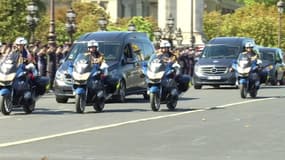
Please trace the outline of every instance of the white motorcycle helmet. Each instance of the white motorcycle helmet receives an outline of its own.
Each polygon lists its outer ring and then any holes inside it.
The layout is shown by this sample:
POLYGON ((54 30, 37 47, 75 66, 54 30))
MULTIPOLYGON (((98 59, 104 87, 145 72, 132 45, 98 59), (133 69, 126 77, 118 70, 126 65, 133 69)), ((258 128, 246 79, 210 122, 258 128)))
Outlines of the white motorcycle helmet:
POLYGON ((160 48, 170 48, 171 46, 172 45, 168 42, 170 41, 164 40, 163 39, 160 43, 160 48))
POLYGON ((23 37, 18 37, 17 39, 16 37, 15 44, 18 45, 27 45, 27 40, 23 37))
POLYGON ((87 46, 88 48, 93 47, 97 47, 97 49, 99 45, 97 41, 95 40, 91 40, 87 42, 87 46))
POLYGON ((246 42, 245 44, 245 48, 253 48, 254 46, 255 45, 251 42, 246 42))

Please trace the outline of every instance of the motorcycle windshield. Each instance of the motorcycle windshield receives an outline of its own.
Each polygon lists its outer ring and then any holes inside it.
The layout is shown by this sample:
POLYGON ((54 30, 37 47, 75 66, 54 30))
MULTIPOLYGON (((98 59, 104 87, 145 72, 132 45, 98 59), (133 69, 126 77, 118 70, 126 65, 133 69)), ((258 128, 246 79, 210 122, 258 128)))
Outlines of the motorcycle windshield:
POLYGON ((90 60, 90 54, 86 53, 82 54, 79 54, 76 58, 74 62, 74 67, 73 71, 74 79, 77 80, 87 80, 90 74, 92 67, 90 60))
POLYGON ((244 68, 250 67, 251 65, 251 61, 250 57, 246 54, 240 54, 238 58, 237 62, 239 66, 239 67, 244 68))
POLYGON ((153 55, 149 61, 148 64, 148 74, 150 78, 153 77, 155 78, 153 79, 161 78, 163 75, 166 69, 166 64, 161 58, 156 55, 153 55), (153 76, 150 76, 151 75, 153 76))
POLYGON ((251 61, 250 57, 246 54, 240 54, 237 61, 238 67, 237 69, 238 73, 243 74, 248 74, 250 72, 251 66, 251 61))
POLYGON ((8 75, 12 73, 16 73, 18 66, 19 55, 16 53, 8 53, 10 54, 3 56, 5 57, 2 57, 0 64, 1 68, 0 66, 0 73, 3 74, 8 75))

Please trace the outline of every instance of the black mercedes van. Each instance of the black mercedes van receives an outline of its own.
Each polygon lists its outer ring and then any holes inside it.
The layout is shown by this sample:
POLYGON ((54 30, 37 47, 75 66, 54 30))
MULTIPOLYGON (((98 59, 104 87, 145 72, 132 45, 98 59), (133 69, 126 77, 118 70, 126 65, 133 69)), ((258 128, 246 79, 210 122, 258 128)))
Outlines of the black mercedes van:
POLYGON ((131 32, 111 31, 106 32, 95 32, 87 33, 83 35, 77 40, 73 43, 71 50, 59 68, 56 73, 56 77, 54 83, 54 92, 56 96, 56 101, 59 103, 66 103, 68 99, 74 97, 72 87, 72 79, 67 76, 66 75, 69 62, 73 62, 77 55, 87 52, 87 42, 90 40, 96 40, 99 44, 99 51, 103 53, 106 61, 109 66, 109 75, 111 78, 118 79, 118 84, 116 84, 116 91, 112 98, 121 102, 125 102, 125 96, 132 94, 142 94, 146 99, 147 95, 147 86, 143 77, 141 77, 141 66, 142 62, 146 61, 156 52, 153 45, 145 33, 139 32, 131 32))
POLYGON ((244 52, 244 47, 246 42, 252 42, 254 45, 255 43, 254 39, 245 37, 217 37, 210 40, 207 44, 199 58, 194 67, 193 81, 195 89, 201 89, 203 85, 211 85, 215 87, 219 87, 221 85, 236 85, 236 77, 234 73, 229 71, 230 66, 231 67, 233 59, 237 59, 239 53, 244 52))

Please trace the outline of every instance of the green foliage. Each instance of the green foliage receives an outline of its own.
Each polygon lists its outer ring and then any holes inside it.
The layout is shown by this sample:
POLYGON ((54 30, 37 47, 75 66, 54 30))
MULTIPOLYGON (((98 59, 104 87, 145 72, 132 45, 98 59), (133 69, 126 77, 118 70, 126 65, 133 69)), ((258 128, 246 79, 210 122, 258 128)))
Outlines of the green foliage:
MULTIPOLYGON (((278 18, 279 15, 276 6, 268 6, 264 4, 257 3, 251 6, 246 6, 242 8, 236 10, 234 14, 221 15, 215 12, 207 13, 204 16, 204 31, 208 39, 219 36, 231 36, 250 37, 254 38, 258 44, 265 46, 277 46, 278 27, 279 23, 278 18)), ((285 43, 282 43, 282 46, 285 47, 285 43)), ((282 32, 285 33, 283 28, 282 32)))
MULTIPOLYGON (((16 37, 21 36, 28 37, 29 33, 29 29, 26 22, 27 11, 26 8, 29 1, 30 0, 1 0, 0 3, 0 40, 2 41, 13 42, 16 37)), ((45 9, 43 3, 39 0, 35 0, 34 2, 38 5, 40 10, 40 15, 45 9)))
MULTIPOLYGON (((26 22, 27 11, 26 10, 27 5, 30 0, 0 0, 0 41, 13 41, 18 36, 23 36, 29 39, 29 34, 30 32, 26 22)), ((98 19, 102 16, 108 20, 109 16, 102 7, 101 7, 96 3, 88 3, 72 2, 72 8, 76 14, 76 31, 73 36, 73 39, 77 39, 81 35, 87 32, 94 32, 99 30, 98 19)), ((134 17, 130 18, 121 18, 115 23, 108 22, 107 30, 111 31, 115 30, 120 31, 128 31, 128 25, 132 22, 136 25, 137 31, 142 32, 146 32, 151 39, 153 36, 153 31, 156 25, 157 26, 156 22, 153 18, 147 17, 134 17)), ((47 37, 49 32, 50 22, 50 11, 46 11, 45 5, 50 4, 45 1, 44 3, 40 0, 34 0, 39 8, 40 8, 40 12, 38 16, 40 19, 35 31, 35 39, 47 44, 47 37)), ((57 5, 55 8, 55 27, 56 39, 58 44, 62 44, 69 39, 65 26, 66 20, 66 12, 69 8, 65 5, 57 5)), ((62 0, 56 2, 58 3, 60 2, 66 4, 71 2, 71 0, 62 0)))
POLYGON ((248 6, 254 5, 256 3, 262 3, 269 6, 272 5, 276 5, 278 0, 237 0, 238 2, 243 3, 248 6))

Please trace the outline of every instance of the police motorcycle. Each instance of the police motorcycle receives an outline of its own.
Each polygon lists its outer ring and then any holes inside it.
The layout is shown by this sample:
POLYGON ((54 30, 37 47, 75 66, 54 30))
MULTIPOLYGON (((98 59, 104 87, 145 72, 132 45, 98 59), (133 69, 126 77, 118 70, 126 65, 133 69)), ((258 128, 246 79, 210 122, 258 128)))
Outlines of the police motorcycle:
POLYGON ((40 77, 36 76, 35 67, 33 64, 24 64, 17 65, 20 58, 19 54, 15 53, 10 53, 10 54, 2 58, 0 62, 0 108, 3 115, 8 115, 12 112, 13 108, 17 108, 22 107, 25 113, 29 114, 33 112, 35 108, 36 101, 39 97, 45 93, 47 84, 49 83, 49 79, 45 77, 40 77))
POLYGON ((177 76, 180 69, 180 68, 179 64, 175 63, 166 63, 163 58, 160 57, 155 54, 150 59, 147 65, 145 62, 143 65, 143 70, 142 68, 143 75, 146 79, 146 82, 148 86, 148 92, 150 99, 150 104, 151 108, 153 111, 157 111, 160 109, 160 105, 161 103, 165 103, 168 109, 172 111, 176 108, 179 95, 183 92, 187 91, 189 87, 188 85, 190 81, 190 77, 186 76, 177 76))
POLYGON ((106 100, 112 96, 108 94, 105 89, 104 79, 106 78, 106 66, 101 66, 105 63, 103 63, 100 67, 99 64, 91 64, 90 57, 91 59, 90 54, 86 53, 82 54, 79 54, 75 60, 73 64, 69 64, 68 72, 71 76, 73 80, 73 89, 75 96, 75 108, 77 113, 83 113, 86 105, 93 105, 94 110, 98 112, 100 112, 104 109, 105 103, 106 100))
POLYGON ((246 54, 240 54, 237 60, 233 62, 232 67, 236 72, 238 76, 238 80, 239 84, 241 98, 246 98, 248 93, 249 93, 252 98, 255 98, 257 95, 258 90, 260 86, 260 78, 258 74, 258 73, 260 69, 259 64, 260 66, 261 62, 260 60, 254 60, 252 61, 250 57, 246 54))

